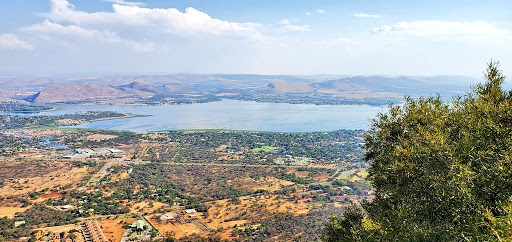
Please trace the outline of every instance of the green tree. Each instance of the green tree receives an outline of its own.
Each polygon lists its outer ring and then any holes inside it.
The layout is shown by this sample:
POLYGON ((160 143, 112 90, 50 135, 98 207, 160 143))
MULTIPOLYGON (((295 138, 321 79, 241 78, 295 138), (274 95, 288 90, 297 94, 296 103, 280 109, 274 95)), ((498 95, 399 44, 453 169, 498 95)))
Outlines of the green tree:
POLYGON ((331 218, 322 237, 324 241, 386 241, 390 240, 443 241, 473 240, 480 241, 512 241, 512 92, 502 90, 501 86, 505 78, 499 68, 499 63, 491 61, 488 65, 485 74, 486 82, 475 87, 472 92, 463 98, 456 98, 450 103, 444 103, 439 96, 414 100, 407 97, 403 106, 390 106, 389 112, 378 116, 365 136, 366 142, 365 160, 371 164, 368 178, 376 189, 376 197, 372 203, 363 203, 361 209, 351 210, 341 218, 331 218))

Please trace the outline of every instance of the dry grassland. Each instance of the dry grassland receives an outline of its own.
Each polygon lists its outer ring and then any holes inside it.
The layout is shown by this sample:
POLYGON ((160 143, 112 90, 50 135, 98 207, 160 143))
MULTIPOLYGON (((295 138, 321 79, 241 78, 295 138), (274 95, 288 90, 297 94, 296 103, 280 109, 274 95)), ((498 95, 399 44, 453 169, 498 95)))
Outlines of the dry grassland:
POLYGON ((125 219, 120 219, 104 220, 98 221, 98 222, 101 227, 103 231, 105 236, 111 241, 117 242, 121 240, 126 230, 124 227, 125 223, 130 223, 130 224, 137 220, 136 218, 129 218, 125 219))

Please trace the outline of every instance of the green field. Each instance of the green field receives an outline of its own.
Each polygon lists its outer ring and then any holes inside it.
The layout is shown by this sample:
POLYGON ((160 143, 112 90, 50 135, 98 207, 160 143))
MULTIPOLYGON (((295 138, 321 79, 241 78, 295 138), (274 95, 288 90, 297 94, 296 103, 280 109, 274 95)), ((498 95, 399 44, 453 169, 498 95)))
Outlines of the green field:
POLYGON ((260 147, 262 148, 255 148, 252 150, 258 152, 260 151, 269 152, 273 150, 279 149, 279 147, 265 146, 260 147))

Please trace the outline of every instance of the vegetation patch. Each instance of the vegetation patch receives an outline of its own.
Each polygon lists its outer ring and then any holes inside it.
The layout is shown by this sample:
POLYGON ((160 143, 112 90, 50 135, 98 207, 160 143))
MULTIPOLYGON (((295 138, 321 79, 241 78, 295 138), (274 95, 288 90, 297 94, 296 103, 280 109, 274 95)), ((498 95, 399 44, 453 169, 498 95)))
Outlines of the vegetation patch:
POLYGON ((253 151, 258 152, 262 151, 265 152, 269 152, 273 150, 278 150, 279 148, 280 147, 267 146, 263 146, 259 148, 254 148, 253 151))

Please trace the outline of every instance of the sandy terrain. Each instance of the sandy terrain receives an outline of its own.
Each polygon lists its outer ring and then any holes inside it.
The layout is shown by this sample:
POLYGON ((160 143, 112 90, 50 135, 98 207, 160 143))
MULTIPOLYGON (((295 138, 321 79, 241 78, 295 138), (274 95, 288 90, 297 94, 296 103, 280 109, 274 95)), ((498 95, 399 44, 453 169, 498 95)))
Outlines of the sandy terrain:
POLYGON ((59 226, 51 227, 47 227, 39 229, 36 230, 40 230, 44 232, 47 231, 51 231, 49 232, 56 233, 67 232, 73 229, 80 230, 82 230, 81 229, 80 225, 76 224, 72 224, 68 225, 59 226))
POLYGON ((76 168, 67 168, 63 167, 62 169, 48 173, 40 177, 34 177, 14 179, 13 181, 8 183, 4 186, 0 188, 0 197, 5 197, 13 195, 20 195, 42 190, 46 188, 53 189, 51 188, 60 187, 70 184, 75 185, 82 181, 87 174, 88 167, 76 168))
POLYGON ((206 236, 208 232, 204 232, 194 224, 193 223, 181 224, 164 223, 154 219, 150 218, 150 215, 145 218, 151 221, 151 222, 160 233, 165 236, 172 236, 172 237, 177 239, 194 234, 198 234, 202 236, 206 236))
POLYGON ((108 239, 112 241, 117 242, 121 241, 126 229, 123 228, 124 224, 126 223, 130 223, 130 224, 137 220, 136 218, 126 218, 128 219, 123 219, 103 220, 99 221, 99 225, 100 225, 104 233, 104 234, 107 238, 108 239))
POLYGON ((222 233, 218 234, 223 239, 232 239, 231 232, 234 226, 241 227, 245 226, 245 225, 271 216, 276 213, 291 213, 297 215, 308 213, 312 209, 312 204, 306 203, 302 203, 298 204, 292 201, 285 199, 280 199, 276 196, 272 195, 267 196, 261 195, 262 196, 254 197, 248 196, 240 198, 240 204, 234 204, 228 199, 215 201, 207 204, 210 206, 209 211, 209 216, 203 220, 211 228, 215 230, 221 228, 225 229, 222 233))
POLYGON ((250 190, 251 188, 253 191, 262 190, 266 190, 272 192, 283 189, 282 188, 282 186, 287 186, 292 185, 295 183, 289 181, 283 180, 273 177, 266 177, 258 180, 254 180, 250 178, 246 178, 247 183, 245 184, 251 184, 250 190))
POLYGON ((117 138, 119 136, 113 135, 98 134, 94 134, 86 137, 87 140, 96 141, 108 140, 109 139, 117 138))
POLYGON ((171 207, 167 204, 166 204, 158 202, 153 202, 153 207, 149 207, 149 203, 148 201, 144 201, 144 202, 137 203, 131 206, 130 209, 130 213, 145 212, 151 212, 157 209, 164 207, 171 207))
POLYGON ((20 213, 25 211, 31 207, 32 206, 28 206, 23 208, 19 207, 0 207, 0 218, 3 217, 13 218, 15 213, 20 212, 20 213))
POLYGON ((39 197, 42 198, 47 199, 51 198, 55 198, 62 197, 62 194, 60 193, 50 193, 48 194, 44 194, 39 197))

